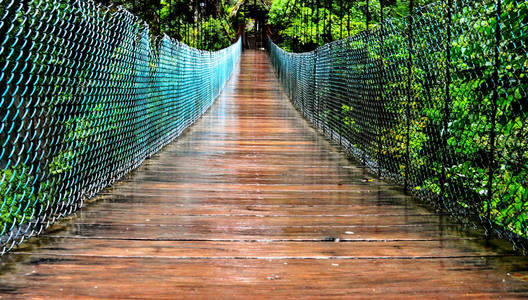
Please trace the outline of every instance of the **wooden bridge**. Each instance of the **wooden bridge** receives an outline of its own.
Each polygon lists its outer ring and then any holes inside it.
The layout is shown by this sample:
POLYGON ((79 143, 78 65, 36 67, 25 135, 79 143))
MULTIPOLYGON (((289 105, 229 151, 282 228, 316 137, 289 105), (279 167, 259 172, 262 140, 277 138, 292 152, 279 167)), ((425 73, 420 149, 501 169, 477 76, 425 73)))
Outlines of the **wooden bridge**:
POLYGON ((0 279, 0 298, 56 299, 143 298, 171 299, 188 297, 204 299, 240 298, 272 298, 285 299, 300 297, 327 299, 334 298, 473 298, 526 297, 528 293, 528 260, 498 242, 486 242, 481 233, 461 228, 448 218, 421 207, 397 188, 375 178, 349 160, 311 127, 296 111, 282 92, 265 52, 245 51, 237 70, 211 109, 179 139, 79 211, 69 219, 60 221, 46 233, 23 244, 9 255, 3 257, 0 279))

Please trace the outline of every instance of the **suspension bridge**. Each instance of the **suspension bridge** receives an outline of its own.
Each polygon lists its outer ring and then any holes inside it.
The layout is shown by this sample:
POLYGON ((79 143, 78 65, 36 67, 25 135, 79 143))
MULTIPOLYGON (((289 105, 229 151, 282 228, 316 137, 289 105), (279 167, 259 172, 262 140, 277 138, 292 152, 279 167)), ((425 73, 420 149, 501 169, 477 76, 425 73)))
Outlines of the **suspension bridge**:
MULTIPOLYGON (((455 64, 456 58, 465 55, 454 48, 453 35, 465 26, 452 21, 466 6, 464 1, 420 8, 405 26, 389 22, 383 26, 303 53, 286 53, 269 38, 265 49, 242 49, 242 38, 219 52, 200 51, 164 36, 153 41, 149 29, 125 9, 111 10, 90 2, 74 1, 52 11, 10 3, 5 5, 0 28, 4 37, 0 52, 1 116, 0 193, 3 197, 1 212, 0 299, 193 298, 395 298, 520 298, 528 296, 528 259, 521 250, 526 248, 526 209, 523 188, 512 186, 525 172, 523 104, 500 105, 500 99, 511 90, 514 100, 527 93, 520 74, 508 75, 500 51, 510 40, 524 46, 506 18, 496 25, 490 42, 499 46, 487 54, 489 71, 455 64), (478 94, 479 104, 468 109, 461 100, 478 94), (479 133, 479 138, 466 134, 471 127, 479 133), (486 91, 483 83, 502 88, 486 91), (468 111, 488 118, 476 120, 468 111), (480 145, 485 152, 467 150, 480 145), (434 41, 425 34, 434 29, 434 41)), ((498 19, 510 3, 488 1, 491 15, 498 19)))

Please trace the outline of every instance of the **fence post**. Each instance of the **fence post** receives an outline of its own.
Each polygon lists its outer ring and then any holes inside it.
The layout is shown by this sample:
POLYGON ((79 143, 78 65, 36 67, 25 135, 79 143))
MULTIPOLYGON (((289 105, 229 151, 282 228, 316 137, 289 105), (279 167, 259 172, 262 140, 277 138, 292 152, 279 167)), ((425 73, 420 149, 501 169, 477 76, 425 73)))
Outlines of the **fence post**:
MULTIPOLYGON (((332 82, 333 70, 334 66, 333 55, 333 44, 329 44, 329 61, 328 65, 329 67, 328 74, 328 83, 332 82)), ((334 137, 332 125, 331 118, 329 113, 327 113, 325 118, 326 126, 324 127, 327 127, 330 134, 330 140, 333 140, 334 137)), ((328 94, 325 98, 326 110, 331 110, 327 107, 331 107, 330 98, 328 94)), ((329 90, 332 88, 330 87, 327 89, 329 90)))
MULTIPOLYGON (((301 94, 301 111, 304 117, 305 113, 304 114, 305 107, 305 100, 306 94, 305 96, 305 91, 304 87, 301 86, 302 91, 301 94)), ((303 80, 304 78, 304 64, 305 66, 304 59, 299 66, 299 76, 301 77, 300 80, 303 80)))
POLYGON ((312 84, 313 90, 312 113, 312 122, 315 126, 319 126, 318 113, 319 112, 315 110, 320 108, 318 107, 317 86, 317 82, 316 78, 317 68, 317 55, 318 51, 316 48, 313 53, 314 53, 313 68, 313 86, 312 84), (317 102, 317 106, 316 108, 316 104, 317 102))
POLYGON ((451 42, 452 34, 451 30, 452 18, 452 0, 447 0, 447 22, 446 53, 446 62, 445 97, 443 109, 443 114, 442 143, 442 162, 440 184, 441 184, 440 191, 440 195, 441 207, 445 208, 446 204, 444 198, 445 200, 445 190, 447 182, 446 169, 448 165, 447 135, 448 129, 448 123, 450 116, 450 111, 451 97, 450 93, 451 75, 451 42))
MULTIPOLYGON (((361 101, 362 107, 357 109, 365 110, 368 106, 369 96, 369 90, 368 81, 369 77, 368 72, 370 72, 369 65, 369 52, 368 45, 370 41, 370 31, 367 29, 365 32, 363 50, 361 54, 361 64, 363 68, 361 75, 361 80, 362 90, 361 101)), ((367 122, 368 121, 360 117, 361 120, 360 123, 361 132, 359 134, 359 147, 362 151, 361 150, 362 157, 362 161, 363 165, 367 166, 366 150, 365 143, 367 135, 366 132, 367 122)))
POLYGON ((381 0, 379 1, 380 7, 380 30, 378 30, 379 38, 379 66, 377 72, 378 76, 379 94, 379 102, 375 105, 377 120, 377 164, 378 168, 377 173, 378 177, 381 177, 381 162, 382 140, 382 123, 383 93, 384 84, 383 83, 384 57, 384 53, 383 49, 384 45, 384 36, 383 1, 381 0))
POLYGON ((404 185, 404 192, 407 193, 408 191, 408 183, 410 160, 410 108, 412 96, 412 64, 413 32, 413 19, 414 1, 410 0, 409 5, 408 30, 408 73, 407 92, 406 115, 406 143, 405 162, 404 185))
MULTIPOLYGON (((337 103, 339 104, 337 108, 338 109, 337 118, 339 134, 339 142, 340 146, 343 146, 342 139, 343 132, 342 127, 342 126, 344 122, 343 115, 342 102, 340 101, 337 103)), ((340 39, 338 50, 339 48, 338 57, 338 74, 342 74, 344 70, 344 66, 346 65, 343 60, 344 59, 343 50, 344 46, 344 42, 340 39)), ((341 97, 341 93, 340 91, 340 95, 341 97)))
POLYGON ((495 164, 496 121, 497 109, 497 102, 499 97, 499 93, 498 89, 500 84, 499 71, 500 62, 499 51, 501 36, 501 32, 500 25, 502 9, 502 0, 497 0, 496 15, 495 36, 494 59, 494 66, 493 79, 494 85, 491 107, 491 126, 489 138, 489 146, 490 144, 488 163, 488 183, 487 192, 486 223, 486 235, 489 236, 491 225, 491 206, 493 198, 493 180, 495 164))

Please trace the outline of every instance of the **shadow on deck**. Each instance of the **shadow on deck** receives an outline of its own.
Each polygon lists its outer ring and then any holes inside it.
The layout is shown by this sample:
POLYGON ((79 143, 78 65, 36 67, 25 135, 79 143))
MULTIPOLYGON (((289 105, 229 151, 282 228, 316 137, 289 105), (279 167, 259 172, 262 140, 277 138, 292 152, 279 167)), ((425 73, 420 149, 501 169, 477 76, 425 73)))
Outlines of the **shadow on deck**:
POLYGON ((301 118, 283 94, 264 52, 248 51, 242 57, 240 67, 210 110, 183 136, 126 178, 109 189, 69 219, 59 222, 48 233, 23 244, 10 254, 2 258, 2 274, 0 278, 0 298, 148 298, 169 299, 190 297, 199 298, 311 297, 316 298, 390 297, 407 298, 419 297, 462 298, 512 297, 528 295, 528 260, 498 242, 485 246, 481 235, 465 231, 448 219, 422 208, 396 188, 371 176, 363 169, 354 165, 301 118))

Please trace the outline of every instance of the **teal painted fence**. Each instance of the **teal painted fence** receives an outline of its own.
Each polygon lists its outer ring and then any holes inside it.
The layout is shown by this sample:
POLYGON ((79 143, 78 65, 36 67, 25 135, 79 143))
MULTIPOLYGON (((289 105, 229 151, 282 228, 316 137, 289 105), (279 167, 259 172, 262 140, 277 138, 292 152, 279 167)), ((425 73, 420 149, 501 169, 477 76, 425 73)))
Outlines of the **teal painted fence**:
POLYGON ((83 201, 90 198, 138 166, 145 160, 177 137, 204 113, 219 94, 234 68, 241 52, 240 40, 228 48, 215 52, 200 51, 167 37, 153 37, 146 25, 124 9, 103 7, 92 2, 53 0, 14 0, 0 2, 0 193, 3 199, 0 203, 0 253, 5 253, 25 238, 40 233, 61 217, 70 214, 81 206, 83 201))

